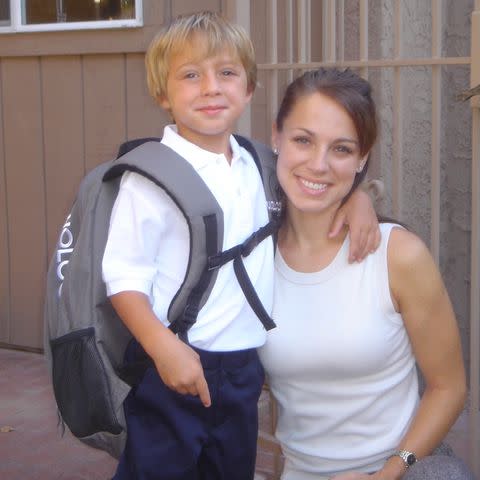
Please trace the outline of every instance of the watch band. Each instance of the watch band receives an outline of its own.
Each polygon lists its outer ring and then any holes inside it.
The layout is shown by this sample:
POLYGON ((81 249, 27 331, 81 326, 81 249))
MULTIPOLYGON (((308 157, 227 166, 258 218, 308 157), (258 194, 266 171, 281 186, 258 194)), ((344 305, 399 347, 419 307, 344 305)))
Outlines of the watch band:
POLYGON ((405 450, 398 450, 392 454, 390 458, 394 456, 399 456, 404 462, 406 467, 408 468, 417 462, 417 458, 415 454, 412 452, 405 450))

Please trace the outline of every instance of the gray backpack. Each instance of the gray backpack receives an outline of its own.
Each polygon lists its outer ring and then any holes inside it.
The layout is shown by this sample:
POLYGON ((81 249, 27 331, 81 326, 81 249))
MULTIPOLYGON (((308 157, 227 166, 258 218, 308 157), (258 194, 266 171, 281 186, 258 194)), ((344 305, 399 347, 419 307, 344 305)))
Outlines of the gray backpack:
POLYGON ((102 279, 102 259, 108 233, 111 210, 118 192, 121 175, 126 171, 135 171, 150 179, 166 191, 182 211, 189 225, 191 250, 189 263, 184 281, 171 303, 168 314, 171 329, 185 341, 201 307, 206 301, 215 281, 218 268, 229 261, 233 261, 235 273, 249 303, 267 330, 275 326, 259 300, 245 270, 242 259, 250 253, 256 245, 275 232, 277 222, 276 179, 272 154, 265 145, 236 136, 238 142, 253 155, 261 174, 272 219, 242 244, 222 252, 223 236, 223 213, 210 191, 192 167, 171 149, 156 141, 135 140, 122 145, 118 159, 100 165, 85 176, 80 185, 77 197, 61 231, 48 271, 45 305, 45 352, 51 374, 55 398, 61 423, 69 428, 73 435, 88 445, 105 450, 117 458, 123 450, 126 438, 126 426, 123 411, 123 403, 133 384, 139 380, 146 367, 142 365, 136 370, 127 372, 123 368, 124 353, 132 336, 117 315, 106 295, 105 285, 102 279))

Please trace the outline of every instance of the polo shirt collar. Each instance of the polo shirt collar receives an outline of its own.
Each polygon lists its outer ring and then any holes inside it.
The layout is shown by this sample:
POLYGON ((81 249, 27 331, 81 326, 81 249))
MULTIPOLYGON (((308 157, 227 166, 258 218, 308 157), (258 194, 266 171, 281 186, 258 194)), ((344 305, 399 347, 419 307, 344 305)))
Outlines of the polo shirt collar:
MULTIPOLYGON (((216 160, 226 161, 224 154, 218 154, 205 150, 182 137, 177 133, 177 129, 175 125, 167 125, 164 129, 162 140, 162 143, 171 148, 177 153, 183 157, 197 170, 201 169, 216 160)), ((241 154, 241 148, 232 134, 230 137, 230 144, 232 151, 232 165, 236 162, 240 161, 245 161, 241 154)))

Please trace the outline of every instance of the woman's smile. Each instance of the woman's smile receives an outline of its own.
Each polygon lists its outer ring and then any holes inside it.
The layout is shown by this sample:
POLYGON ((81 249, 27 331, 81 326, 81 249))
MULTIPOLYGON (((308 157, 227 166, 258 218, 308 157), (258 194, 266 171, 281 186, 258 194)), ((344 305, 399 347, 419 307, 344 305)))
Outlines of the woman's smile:
POLYGON ((324 192, 327 188, 327 184, 325 183, 321 183, 308 180, 301 177, 299 177, 299 181, 300 181, 302 185, 304 185, 307 189, 312 190, 316 193, 320 192, 324 192))

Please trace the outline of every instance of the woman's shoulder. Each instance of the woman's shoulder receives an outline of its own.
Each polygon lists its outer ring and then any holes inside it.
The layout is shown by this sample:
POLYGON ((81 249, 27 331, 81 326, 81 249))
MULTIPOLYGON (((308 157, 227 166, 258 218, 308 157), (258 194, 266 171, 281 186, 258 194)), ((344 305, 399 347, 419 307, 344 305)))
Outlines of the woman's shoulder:
POLYGON ((433 259, 428 247, 420 237, 414 233, 399 225, 394 225, 391 229, 389 237, 387 250, 388 266, 391 275, 406 278, 428 271, 434 267, 433 259))

